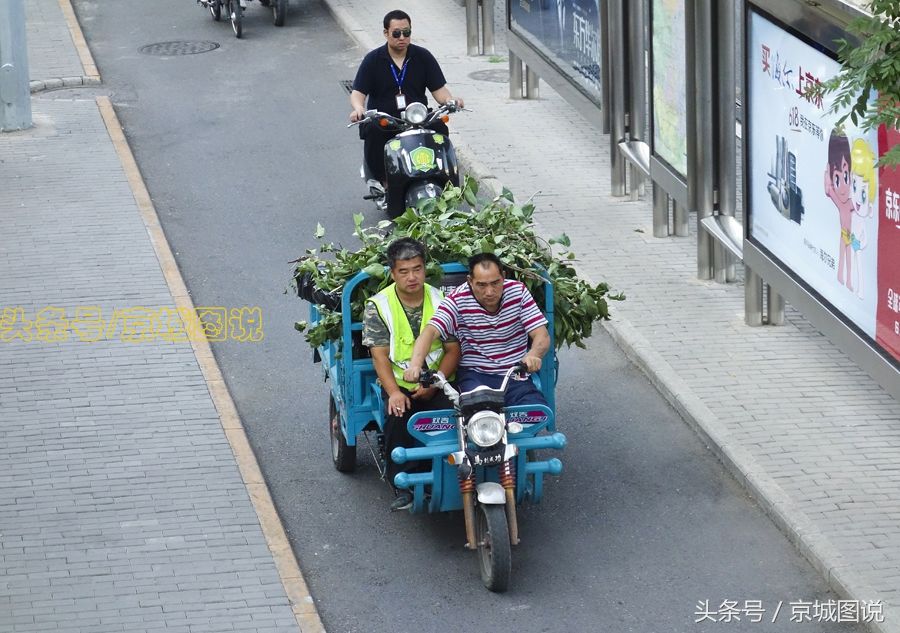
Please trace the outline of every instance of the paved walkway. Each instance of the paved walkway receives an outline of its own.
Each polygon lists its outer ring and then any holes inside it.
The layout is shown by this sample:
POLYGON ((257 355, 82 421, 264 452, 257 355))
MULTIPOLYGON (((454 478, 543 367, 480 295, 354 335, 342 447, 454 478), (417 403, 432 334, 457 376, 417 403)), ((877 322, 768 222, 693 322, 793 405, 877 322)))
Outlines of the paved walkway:
MULTIPOLYGON (((900 406, 799 315, 789 310, 785 327, 752 329, 743 325, 743 287, 695 280, 695 238, 652 238, 650 205, 609 196, 609 143, 544 84, 538 101, 509 101, 507 84, 471 80, 471 72, 507 66, 465 55, 464 9, 450 0, 408 0, 417 40, 438 55, 452 87, 474 111, 454 117, 455 142, 476 175, 495 178, 524 198, 536 192, 538 226, 548 235, 567 230, 587 276, 625 291, 629 300, 616 306, 610 331, 843 597, 884 601, 886 618, 875 630, 900 632, 900 406)), ((249 500, 267 496, 240 446, 241 431, 202 345, 107 340, 90 344, 71 339, 63 342, 11 341, 0 345, 0 394, 0 631, 263 631, 316 630, 317 620, 296 574, 270 553, 277 526, 249 500)), ((178 289, 144 201, 95 101, 34 99, 35 129, 0 135, 0 267, 0 307, 21 307, 27 319, 46 306, 62 307, 70 317, 78 307, 98 306, 108 318, 115 308, 184 306, 186 292, 178 289)), ((66 0, 27 0, 32 89, 55 87, 57 79, 94 77, 65 28, 66 0)), ((326 0, 346 29, 367 47, 379 43, 382 14, 395 7, 393 0, 326 0)))
MULTIPOLYGON (((413 16, 414 41, 429 48, 440 60, 452 92, 463 96, 473 112, 459 114, 453 119, 454 143, 478 176, 492 176, 523 199, 538 191, 536 221, 546 236, 566 232, 572 239, 582 272, 595 281, 605 280, 629 297, 615 306, 609 331, 777 522, 840 594, 850 600, 883 601, 886 621, 875 630, 900 632, 900 405, 790 307, 783 327, 749 328, 743 324, 744 290, 741 284, 722 285, 696 280, 696 237, 654 239, 650 200, 634 202, 609 195, 609 143, 543 82, 540 101, 509 100, 508 85, 471 79, 473 71, 507 68, 484 57, 467 57, 464 8, 450 0, 408 0, 403 6, 413 16)), ((367 48, 382 44, 381 17, 398 3, 393 0, 325 0, 346 30, 367 48)), ((499 53, 504 56, 502 26, 498 28, 499 53)))
MULTIPOLYGON (((4 322, 0 352, 0 538, 0 632, 57 631, 89 633, 151 631, 174 633, 244 631, 253 633, 322 630, 222 380, 206 342, 122 341, 128 329, 142 326, 117 310, 190 308, 190 303, 107 98, 53 99, 50 93, 32 100, 34 128, 0 135, 0 307, 4 322), (43 323, 27 323, 50 306, 71 320, 67 340, 54 340, 52 319, 60 315, 42 312, 43 323), (100 317, 110 328, 103 334, 94 323, 100 317)), ((95 70, 85 65, 67 20, 68 0, 27 0, 27 31, 32 90, 96 82, 95 70)))

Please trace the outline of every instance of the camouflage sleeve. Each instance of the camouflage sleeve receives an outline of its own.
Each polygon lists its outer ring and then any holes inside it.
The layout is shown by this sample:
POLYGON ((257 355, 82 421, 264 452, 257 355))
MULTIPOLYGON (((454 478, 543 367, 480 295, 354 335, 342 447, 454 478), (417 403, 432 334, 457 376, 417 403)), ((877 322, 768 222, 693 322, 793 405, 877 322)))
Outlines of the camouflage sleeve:
POLYGON ((368 347, 390 347, 390 332, 378 313, 376 306, 371 302, 367 302, 365 308, 363 319, 362 344, 368 347))

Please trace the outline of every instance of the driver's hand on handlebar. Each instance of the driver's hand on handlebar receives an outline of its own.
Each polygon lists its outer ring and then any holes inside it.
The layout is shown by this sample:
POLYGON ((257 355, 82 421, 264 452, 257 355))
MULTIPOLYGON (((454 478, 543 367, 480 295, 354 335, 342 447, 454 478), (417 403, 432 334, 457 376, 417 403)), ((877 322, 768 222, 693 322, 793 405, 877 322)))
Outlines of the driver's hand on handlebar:
POLYGON ((411 406, 410 399, 401 391, 399 390, 389 396, 388 405, 388 414, 394 416, 403 416, 407 410, 409 410, 411 406))
POLYGON ((537 373, 540 369, 542 364, 542 360, 540 357, 532 355, 525 355, 520 362, 525 365, 529 373, 537 373))
POLYGON ((414 383, 418 383, 421 373, 421 368, 410 367, 405 370, 403 375, 403 379, 408 382, 414 383))
POLYGON ((437 387, 422 387, 420 384, 412 393, 410 397, 415 400, 427 401, 434 397, 437 391, 437 387))
POLYGON ((464 109, 464 101, 462 97, 456 96, 451 99, 447 101, 453 101, 457 110, 461 110, 464 109))
POLYGON ((365 118, 365 109, 361 108, 353 110, 350 114, 350 121, 353 123, 361 121, 365 118))

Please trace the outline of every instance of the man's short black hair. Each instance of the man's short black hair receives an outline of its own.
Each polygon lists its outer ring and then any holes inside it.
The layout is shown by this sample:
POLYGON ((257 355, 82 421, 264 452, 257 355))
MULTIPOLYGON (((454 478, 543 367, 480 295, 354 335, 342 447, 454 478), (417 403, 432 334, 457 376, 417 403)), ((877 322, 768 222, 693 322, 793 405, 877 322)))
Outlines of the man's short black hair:
POLYGON ((425 262, 426 256, 426 248, 422 243, 412 238, 404 237, 396 240, 389 245, 387 249, 388 266, 394 270, 396 262, 410 260, 420 256, 425 262))
POLYGON ((469 258, 468 265, 469 275, 474 275, 475 266, 486 264, 484 263, 492 263, 496 265, 501 274, 504 274, 504 268, 500 259, 493 253, 484 252, 476 254, 469 258))
POLYGON ((396 20, 400 21, 404 20, 408 21, 411 26, 411 19, 409 15, 405 12, 401 10, 397 9, 389 12, 384 16, 383 23, 383 28, 387 30, 392 20, 396 20))

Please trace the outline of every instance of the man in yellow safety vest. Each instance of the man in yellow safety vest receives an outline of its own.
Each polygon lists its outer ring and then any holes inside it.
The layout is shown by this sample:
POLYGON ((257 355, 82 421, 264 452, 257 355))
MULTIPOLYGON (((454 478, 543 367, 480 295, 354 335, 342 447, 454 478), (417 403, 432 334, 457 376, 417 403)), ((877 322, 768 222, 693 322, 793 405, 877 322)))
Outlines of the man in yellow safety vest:
MULTIPOLYGON (((387 480, 393 486, 394 476, 408 469, 396 464, 390 458, 391 451, 397 446, 410 447, 415 444, 407 429, 407 423, 412 414, 425 410, 452 409, 452 404, 445 395, 434 387, 424 388, 417 384, 403 380, 403 371, 408 368, 415 341, 423 324, 427 324, 443 298, 442 292, 426 283, 425 246, 411 238, 401 238, 388 245, 387 254, 391 277, 394 283, 369 299, 366 305, 363 321, 363 344, 369 347, 375 370, 387 404, 384 432, 387 480)), ((430 369, 439 370, 446 376, 452 376, 461 357, 458 340, 451 338, 445 341, 435 340, 425 360, 430 369)), ((396 497, 391 504, 391 511, 407 509, 413 501, 409 491, 399 491, 395 489, 396 497)), ((409 468, 424 468, 425 464, 410 464, 409 468)))

